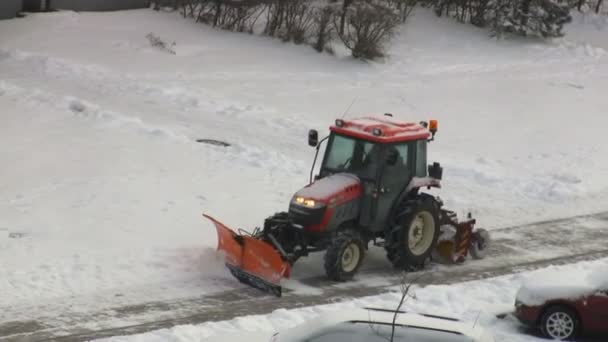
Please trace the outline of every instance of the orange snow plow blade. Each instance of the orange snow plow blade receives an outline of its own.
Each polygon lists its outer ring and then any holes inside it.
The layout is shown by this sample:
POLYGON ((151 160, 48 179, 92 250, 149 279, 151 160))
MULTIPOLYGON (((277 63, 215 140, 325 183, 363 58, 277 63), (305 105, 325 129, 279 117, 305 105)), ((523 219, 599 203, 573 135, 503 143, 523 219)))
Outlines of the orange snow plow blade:
POLYGON ((210 216, 203 214, 204 217, 208 219, 215 225, 218 237, 218 251, 222 251, 225 255, 226 265, 232 274, 241 282, 264 291, 272 293, 280 297, 282 293, 282 289, 280 285, 280 280, 284 277, 289 276, 290 268, 290 264, 282 259, 278 251, 270 244, 246 234, 239 234, 235 232, 210 216))

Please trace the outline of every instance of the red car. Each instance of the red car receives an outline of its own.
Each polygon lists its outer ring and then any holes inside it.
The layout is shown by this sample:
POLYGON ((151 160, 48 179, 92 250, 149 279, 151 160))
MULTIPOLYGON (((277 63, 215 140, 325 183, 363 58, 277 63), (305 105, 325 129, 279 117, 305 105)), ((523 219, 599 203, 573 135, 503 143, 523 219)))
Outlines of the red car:
POLYGON ((581 333, 604 334, 608 335, 608 287, 597 289, 583 286, 577 287, 567 286, 559 287, 559 283, 550 288, 539 287, 520 289, 515 304, 515 316, 523 323, 528 326, 539 329, 544 336, 551 339, 571 341, 581 333))

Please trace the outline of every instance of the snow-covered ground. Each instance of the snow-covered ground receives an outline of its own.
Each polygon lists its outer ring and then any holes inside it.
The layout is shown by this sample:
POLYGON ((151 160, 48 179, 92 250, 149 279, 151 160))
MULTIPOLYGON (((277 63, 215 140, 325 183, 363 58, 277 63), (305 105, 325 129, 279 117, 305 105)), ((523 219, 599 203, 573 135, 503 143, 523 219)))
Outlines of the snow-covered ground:
MULTIPOLYGON (((568 278, 578 279, 578 286, 592 285, 585 277, 590 274, 597 275, 608 274, 608 258, 595 261, 552 267, 541 270, 483 280, 450 285, 437 285, 422 287, 412 287, 402 310, 406 311, 438 315, 456 318, 472 325, 477 324, 492 332, 497 342, 547 341, 530 335, 527 330, 511 315, 503 316, 514 312, 515 297, 522 284, 552 280, 557 288, 561 282, 572 283, 568 278)), ((278 310, 269 315, 247 316, 228 321, 207 323, 195 326, 190 325, 178 326, 171 329, 165 329, 139 335, 112 338, 99 340, 104 342, 169 341, 201 341, 226 342, 246 340, 250 342, 267 342, 274 332, 289 329, 324 313, 345 311, 354 308, 374 308, 395 309, 401 298, 401 293, 397 287, 393 292, 377 296, 366 297, 342 303, 290 310, 278 310)))
POLYGON ((365 63, 262 37, 218 31, 172 14, 138 10, 112 13, 48 13, 0 22, 0 251, 0 320, 17 320, 31 317, 30 305, 56 312, 63 305, 76 310, 213 293, 235 284, 214 254, 216 239, 212 225, 201 218, 204 211, 234 227, 251 228, 262 223, 265 216, 286 208, 291 195, 306 183, 313 152, 305 143, 308 128, 323 130, 355 100, 348 116, 390 112, 405 120, 439 119, 439 135, 431 146, 430 159, 444 164, 444 188, 436 193, 461 214, 471 208, 482 226, 492 228, 604 210, 608 203, 608 139, 604 133, 608 122, 608 21, 603 17, 576 17, 567 37, 550 42, 517 39, 495 42, 483 31, 418 10, 396 38, 385 63, 365 63), (176 42, 174 55, 151 47, 145 35, 152 32, 168 42, 176 42), (229 148, 196 143, 199 138, 222 139, 232 144, 229 148))

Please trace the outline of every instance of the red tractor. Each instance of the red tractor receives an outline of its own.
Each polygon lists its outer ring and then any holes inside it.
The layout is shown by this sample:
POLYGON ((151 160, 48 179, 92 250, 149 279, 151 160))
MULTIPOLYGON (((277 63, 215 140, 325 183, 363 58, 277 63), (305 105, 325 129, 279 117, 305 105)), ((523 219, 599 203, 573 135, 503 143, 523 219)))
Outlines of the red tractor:
POLYGON ((317 131, 309 130, 308 143, 317 149, 309 184, 294 194, 287 212, 279 212, 267 218, 262 228, 256 228, 251 234, 241 230, 237 233, 211 217, 204 215, 215 224, 218 235, 218 249, 225 253, 226 265, 234 276, 242 282, 281 296, 280 279, 289 276, 292 265, 300 258, 314 252, 325 251, 324 266, 328 278, 336 282, 352 279, 360 267, 370 242, 385 249, 388 259, 396 269, 413 271, 421 269, 432 256, 442 262, 454 263, 463 262, 469 252, 476 258, 482 258, 489 242, 488 233, 481 229, 473 231, 475 220, 469 216, 466 221, 459 222, 454 212, 443 209, 443 203, 439 198, 420 191, 424 188, 440 187, 443 169, 437 162, 427 167, 427 144, 434 139, 437 129, 437 121, 414 123, 397 122, 389 113, 379 117, 371 117, 349 120, 337 119, 328 136, 319 141, 317 131), (319 174, 312 179, 314 166, 323 141, 327 143, 319 174))

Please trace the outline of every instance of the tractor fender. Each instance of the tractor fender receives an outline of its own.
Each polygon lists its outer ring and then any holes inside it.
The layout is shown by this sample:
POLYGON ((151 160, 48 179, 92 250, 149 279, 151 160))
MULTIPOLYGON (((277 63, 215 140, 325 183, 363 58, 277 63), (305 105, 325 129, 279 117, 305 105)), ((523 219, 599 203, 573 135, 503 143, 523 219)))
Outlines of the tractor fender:
POLYGON ((408 192, 415 189, 419 189, 425 187, 436 187, 440 188, 441 186, 440 180, 430 177, 413 177, 410 181, 408 185, 406 187, 405 191, 408 192))

